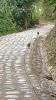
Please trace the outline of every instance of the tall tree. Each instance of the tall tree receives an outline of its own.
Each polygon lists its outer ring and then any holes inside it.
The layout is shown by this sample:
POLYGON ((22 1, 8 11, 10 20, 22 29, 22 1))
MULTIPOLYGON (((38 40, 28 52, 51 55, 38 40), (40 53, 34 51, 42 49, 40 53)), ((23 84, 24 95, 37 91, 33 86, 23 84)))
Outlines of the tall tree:
MULTIPOLYGON (((23 18, 25 28, 27 29, 29 20, 29 18, 31 18, 29 14, 29 9, 33 3, 37 1, 38 0, 16 0, 17 4, 17 9, 18 9, 20 14, 19 14, 21 18, 21 21, 23 18), (22 15, 23 15, 23 16, 22 17, 22 15)), ((18 19, 17 17, 16 19, 18 19)))

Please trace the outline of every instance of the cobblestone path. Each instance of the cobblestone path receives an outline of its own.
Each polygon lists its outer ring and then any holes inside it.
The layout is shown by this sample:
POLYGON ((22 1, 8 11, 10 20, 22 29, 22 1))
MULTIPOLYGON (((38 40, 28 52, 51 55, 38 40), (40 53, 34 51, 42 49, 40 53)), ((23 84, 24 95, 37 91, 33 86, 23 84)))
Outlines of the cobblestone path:
MULTIPOLYGON (((1 37, 0 38, 0 100, 39 100, 37 96, 35 90, 34 92, 34 88, 33 84, 37 86, 36 82, 35 81, 34 77, 31 72, 29 76, 28 77, 29 69, 30 71, 29 66, 27 67, 25 63, 28 63, 26 62, 25 62, 25 58, 27 51, 26 53, 27 47, 27 43, 31 42, 30 41, 32 42, 37 35, 38 34, 36 34, 38 30, 40 33, 40 35, 44 35, 44 33, 46 33, 50 31, 53 27, 54 26, 49 24, 45 26, 42 26, 38 28, 33 29, 19 33, 16 33, 9 35, 1 37), (31 76, 32 78, 32 79, 30 78, 31 76)), ((26 60, 28 60, 30 59, 26 57, 26 60)), ((47 99, 42 99, 45 100, 47 99)))

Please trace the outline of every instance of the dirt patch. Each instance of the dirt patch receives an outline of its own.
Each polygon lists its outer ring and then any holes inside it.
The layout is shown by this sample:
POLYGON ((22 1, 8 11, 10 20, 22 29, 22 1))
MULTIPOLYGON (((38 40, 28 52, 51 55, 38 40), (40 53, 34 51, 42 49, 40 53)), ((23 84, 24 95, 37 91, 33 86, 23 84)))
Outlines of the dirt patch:
POLYGON ((51 72, 52 73, 55 80, 56 80, 56 27, 54 28, 53 29, 49 34, 45 40, 45 45, 47 49, 47 52, 49 61, 51 68, 50 66, 51 72))
POLYGON ((34 92, 36 95, 38 99, 39 100, 55 100, 56 98, 56 84, 54 80, 53 79, 52 74, 51 74, 49 69, 50 67, 50 66, 48 62, 47 54, 45 44, 44 46, 44 42, 45 38, 43 37, 38 37, 38 39, 37 37, 33 43, 30 48, 28 48, 27 54, 25 60, 26 58, 25 63, 26 61, 26 66, 25 66, 28 78, 29 79, 31 84, 32 84, 32 89, 33 87, 34 92))

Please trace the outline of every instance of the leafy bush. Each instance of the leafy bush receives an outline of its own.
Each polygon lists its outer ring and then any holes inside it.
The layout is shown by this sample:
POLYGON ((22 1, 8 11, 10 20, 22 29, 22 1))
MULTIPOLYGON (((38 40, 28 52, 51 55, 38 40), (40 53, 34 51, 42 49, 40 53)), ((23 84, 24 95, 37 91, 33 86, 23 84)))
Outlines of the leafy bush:
POLYGON ((38 24, 39 24, 39 19, 33 19, 31 24, 33 25, 31 26, 38 24))
POLYGON ((4 35, 8 33, 16 32, 16 24, 12 22, 13 21, 9 18, 8 17, 4 18, 0 18, 0 35, 4 34, 2 35, 4 35))
POLYGON ((35 19, 34 21, 30 18, 32 18, 31 15, 31 10, 29 10, 33 8, 30 6, 34 5, 34 2, 38 1, 36 0, 2 0, 4 1, 0 0, 0 36, 3 35, 8 34, 6 33, 11 33, 24 30, 24 29, 28 29, 27 28, 32 26, 33 24, 31 26, 31 21, 33 21, 34 25, 37 21, 35 19))
POLYGON ((18 25, 16 25, 16 28, 17 32, 20 32, 24 30, 24 28, 22 26, 18 25))

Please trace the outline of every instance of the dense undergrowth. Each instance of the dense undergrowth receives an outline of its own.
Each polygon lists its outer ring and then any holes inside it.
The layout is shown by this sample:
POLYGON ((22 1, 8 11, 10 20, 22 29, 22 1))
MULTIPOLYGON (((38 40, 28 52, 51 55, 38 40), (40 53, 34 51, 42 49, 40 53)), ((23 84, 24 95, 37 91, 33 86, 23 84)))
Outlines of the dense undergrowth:
POLYGON ((22 31, 26 29, 30 28, 36 24, 39 24, 39 20, 43 18, 46 20, 54 20, 56 17, 56 0, 0 0, 0 36, 3 35, 10 33, 22 31))
POLYGON ((0 0, 0 36, 3 35, 10 33, 22 31, 28 28, 33 26, 34 25, 39 23, 38 17, 36 16, 39 16, 35 14, 35 3, 39 0, 0 0))

